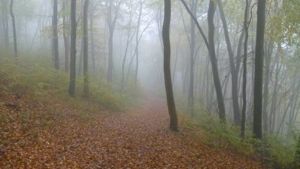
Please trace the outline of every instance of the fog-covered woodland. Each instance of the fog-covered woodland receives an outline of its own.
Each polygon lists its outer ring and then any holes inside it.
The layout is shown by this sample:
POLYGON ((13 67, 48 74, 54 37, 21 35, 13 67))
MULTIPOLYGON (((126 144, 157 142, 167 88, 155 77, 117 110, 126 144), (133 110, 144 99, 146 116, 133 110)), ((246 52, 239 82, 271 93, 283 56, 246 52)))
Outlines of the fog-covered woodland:
POLYGON ((25 0, 0 0, 0 168, 197 168, 252 168, 283 168, 290 169, 300 167, 300 0, 25 0))

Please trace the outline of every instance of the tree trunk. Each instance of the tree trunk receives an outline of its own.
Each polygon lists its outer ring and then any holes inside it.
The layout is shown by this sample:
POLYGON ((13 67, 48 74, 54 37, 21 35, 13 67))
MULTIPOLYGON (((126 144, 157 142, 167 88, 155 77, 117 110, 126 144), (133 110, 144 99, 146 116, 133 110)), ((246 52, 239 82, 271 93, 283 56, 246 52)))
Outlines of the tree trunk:
POLYGON ((245 14, 244 17, 244 29, 245 35, 244 46, 243 71, 243 77, 242 96, 243 100, 242 105, 242 111, 241 128, 241 137, 243 138, 245 137, 245 133, 246 115, 247 97, 247 63, 248 55, 247 57, 248 49, 248 34, 249 36, 248 29, 249 23, 248 19, 249 7, 249 0, 246 0, 245 14))
POLYGON ((113 0, 110 0, 109 3, 108 12, 108 16, 107 18, 109 30, 108 48, 108 65, 107 76, 107 80, 110 84, 112 82, 113 76, 114 63, 112 62, 114 61, 113 56, 114 58, 113 50, 114 38, 113 40, 114 35, 115 23, 113 20, 112 12, 113 8, 112 10, 114 4, 113 0))
POLYGON ((175 103, 174 99, 172 82, 171 78, 171 74, 170 61, 171 54, 170 35, 170 31, 171 11, 171 0, 164 0, 165 8, 165 12, 163 25, 163 29, 162 33, 163 35, 164 55, 164 73, 165 85, 167 101, 170 118, 170 129, 173 131, 178 131, 177 117, 175 103))
POLYGON ((136 38, 136 46, 135 50, 136 58, 135 76, 135 85, 137 85, 138 79, 139 62, 139 44, 140 42, 139 37, 140 29, 141 21, 143 6, 143 1, 140 0, 139 14, 138 19, 137 29, 136 38))
POLYGON ((52 34, 53 32, 52 39, 53 37, 52 42, 52 48, 54 65, 55 69, 59 70, 59 52, 58 45, 59 47, 58 36, 58 2, 57 0, 53 0, 53 9, 52 26, 52 34))
POLYGON ((202 28, 201 27, 197 19, 193 14, 184 0, 181 0, 182 3, 187 11, 190 15, 194 21, 204 41, 209 53, 211 64, 215 88, 218 103, 219 115, 221 121, 225 122, 226 120, 225 106, 224 103, 222 89, 220 79, 219 77, 218 66, 215 50, 214 39, 214 16, 216 8, 215 3, 216 2, 210 1, 210 2, 208 14, 208 18, 209 36, 207 41, 207 39, 202 28))
POLYGON ((70 57, 70 73, 69 90, 69 95, 71 96, 75 96, 76 80, 76 26, 77 28, 76 19, 76 1, 71 1, 71 40, 70 57))
POLYGON ((131 36, 132 19, 132 4, 129 5, 131 5, 130 8, 130 12, 128 30, 126 44, 126 46, 124 54, 122 61, 122 69, 121 90, 123 91, 125 87, 125 68, 127 60, 128 54, 129 45, 133 37, 134 36, 131 36))
POLYGON ((208 35, 209 50, 212 67, 213 76, 217 98, 219 111, 219 118, 224 122, 226 121, 225 112, 225 108, 222 90, 220 79, 219 77, 218 66, 215 50, 214 37, 214 29, 215 31, 214 22, 214 17, 216 9, 216 6, 214 1, 212 0, 210 0, 208 14, 208 23, 209 37, 208 35))
POLYGON ((16 59, 18 56, 18 52, 17 39, 16 26, 14 12, 13 8, 14 6, 14 0, 11 0, 10 3, 10 12, 12 23, 13 34, 14 50, 14 55, 16 59))
POLYGON ((225 38, 225 41, 227 45, 227 49, 229 58, 230 68, 232 84, 232 89, 231 87, 232 95, 232 101, 234 117, 234 121, 236 125, 239 125, 240 123, 240 112, 238 94, 238 75, 234 61, 234 55, 230 39, 228 30, 227 23, 224 12, 222 2, 219 0, 218 1, 218 5, 223 26, 225 38))
POLYGON ((83 56, 84 54, 83 61, 83 67, 84 83, 84 87, 83 92, 85 97, 88 97, 89 95, 89 82, 88 65, 88 31, 88 14, 89 4, 89 0, 85 0, 83 14, 83 56))
MULTIPOLYGON (((188 108, 189 112, 193 118, 194 108, 194 65, 195 49, 196 45, 195 32, 195 25, 193 22, 192 18, 191 17, 191 21, 190 38, 190 73, 189 82, 188 99, 188 108)), ((191 10, 194 16, 196 16, 197 10, 197 2, 196 0, 192 0, 191 5, 191 10)))
POLYGON ((67 4, 68 6, 68 2, 69 1, 65 0, 63 2, 63 9, 64 13, 63 18, 63 36, 64 40, 65 56, 65 72, 69 72, 70 58, 69 60, 70 56, 70 41, 68 33, 67 33, 70 28, 69 25, 69 18, 67 22, 67 19, 68 17, 65 16, 66 10, 65 12, 66 8, 67 4))
POLYGON ((270 126, 269 130, 272 134, 274 132, 275 128, 275 123, 277 110, 278 100, 277 102, 278 97, 279 83, 279 75, 281 70, 280 57, 280 53, 281 49, 280 44, 278 44, 276 56, 275 60, 275 64, 274 62, 276 68, 275 73, 274 87, 273 89, 271 105, 270 110, 270 117, 269 122, 270 120, 270 126))
MULTIPOLYGON (((96 73, 96 59, 95 54, 96 56, 95 46, 94 31, 94 12, 93 8, 90 12, 90 29, 91 45, 91 51, 92 67, 93 73, 96 73)), ((93 6, 92 4, 89 5, 93 6)))
POLYGON ((260 139, 262 139, 262 96, 263 76, 263 72, 264 52, 264 42, 265 22, 265 16, 266 0, 259 0, 257 4, 257 26, 256 41, 255 62, 255 67, 254 88, 254 102, 253 129, 254 137, 260 139))
POLYGON ((265 56, 265 61, 264 82, 263 105, 263 125, 265 133, 267 134, 269 130, 268 127, 268 113, 267 109, 269 100, 269 87, 270 69, 271 59, 273 47, 273 42, 269 42, 272 44, 268 46, 268 48, 267 52, 265 56))
POLYGON ((2 25, 4 40, 5 49, 7 49, 8 51, 9 47, 9 25, 8 20, 9 22, 8 13, 8 1, 6 0, 2 0, 1 2, 3 6, 2 15, 2 25))

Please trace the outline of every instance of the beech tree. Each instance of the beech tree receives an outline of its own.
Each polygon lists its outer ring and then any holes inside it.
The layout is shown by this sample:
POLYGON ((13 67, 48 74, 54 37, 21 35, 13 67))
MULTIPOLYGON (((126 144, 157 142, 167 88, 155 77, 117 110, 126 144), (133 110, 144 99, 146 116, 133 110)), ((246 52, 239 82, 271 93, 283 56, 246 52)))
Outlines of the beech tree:
POLYGON ((69 93, 71 96, 75 96, 76 82, 76 30, 77 26, 76 21, 76 1, 71 1, 71 37, 70 55, 70 72, 69 89, 69 93))
POLYGON ((83 56, 84 54, 83 61, 83 67, 84 83, 84 87, 83 92, 85 97, 88 97, 89 93, 89 82, 88 65, 89 58, 88 53, 89 53, 88 48, 88 16, 89 4, 89 0, 85 0, 84 4, 83 17, 83 56))
POLYGON ((120 0, 117 2, 114 0, 109 0, 108 4, 107 9, 108 7, 107 21, 109 33, 108 44, 108 59, 107 76, 107 80, 110 84, 111 83, 113 79, 114 61, 113 45, 114 43, 114 35, 116 23, 119 16, 119 11, 122 1, 120 0))
POLYGON ((14 50, 14 54, 17 59, 18 56, 18 49, 17 38, 16 25, 14 11, 14 0, 11 0, 10 3, 10 12, 12 25, 13 37, 14 50))
POLYGON ((254 99, 253 130, 254 136, 259 139, 263 138, 262 137, 262 91, 263 77, 264 45, 265 24, 265 18, 266 0, 259 0, 257 4, 257 26, 256 37, 255 58, 255 69, 254 90, 254 99))
POLYGON ((218 69, 218 65, 215 51, 214 38, 214 16, 216 8, 215 2, 211 0, 209 6, 208 15, 208 28, 209 26, 208 40, 196 17, 189 8, 187 4, 184 0, 180 0, 189 14, 192 18, 195 23, 198 30, 199 30, 200 34, 202 37, 208 50, 210 60, 212 68, 214 84, 217 97, 219 118, 224 122, 226 121, 226 114, 224 101, 221 84, 218 69))
POLYGON ((164 0, 164 6, 165 4, 164 11, 164 17, 162 34, 163 38, 164 54, 164 76, 166 93, 168 109, 170 118, 170 129, 173 131, 178 131, 178 126, 176 110, 174 97, 173 93, 173 89, 171 73, 170 61, 171 57, 171 52, 170 35, 170 31, 171 11, 171 0, 164 0))
POLYGON ((52 37, 52 47, 53 57, 54 65, 55 69, 59 69, 59 48, 58 50, 59 45, 58 35, 58 2, 57 0, 53 0, 53 8, 52 25, 53 34, 52 37))

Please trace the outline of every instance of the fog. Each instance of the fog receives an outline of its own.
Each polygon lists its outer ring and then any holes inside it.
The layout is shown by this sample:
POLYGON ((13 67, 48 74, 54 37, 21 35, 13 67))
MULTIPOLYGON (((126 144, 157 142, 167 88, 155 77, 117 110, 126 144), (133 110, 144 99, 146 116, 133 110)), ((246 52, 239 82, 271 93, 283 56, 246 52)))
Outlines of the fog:
MULTIPOLYGON (((53 98, 47 94, 58 92, 57 96, 66 100, 81 99, 80 104, 86 103, 104 106, 105 110, 114 112, 115 109, 126 113, 134 107, 142 107, 151 114, 152 109, 158 113, 155 118, 166 115, 168 120, 163 123, 173 131, 185 132, 185 121, 211 127, 204 128, 219 130, 224 133, 230 130, 238 141, 250 138, 268 141, 274 139, 278 145, 288 147, 289 153, 295 150, 300 127, 300 74, 300 49, 299 45, 300 3, 296 1, 279 0, 267 1, 265 8, 261 6, 263 2, 248 0, 211 1, 207 0, 171 0, 171 13, 170 24, 168 28, 167 0, 8 0, 0 0, 0 62, 1 78, 16 80, 1 83, 3 90, 0 102, 6 103, 6 98, 12 97, 9 93, 11 84, 22 86, 24 81, 34 84, 49 83, 47 88, 42 90, 44 98, 53 98), (35 66, 43 68, 44 78, 28 71, 40 72, 35 66), (170 41, 170 57, 168 53, 168 41, 170 41), (44 80, 49 77, 56 81, 44 80), (10 64, 15 66, 12 72, 10 64), (72 13, 76 17, 72 21, 72 13), (169 30, 171 34, 165 34, 169 30), (221 126, 210 126, 214 124, 221 126), (64 80, 59 81, 63 76, 64 80)), ((291 160, 284 164, 278 164, 273 158, 268 166, 294 166, 295 162, 291 160)), ((260 156, 268 158, 266 154, 254 151, 260 156)), ((20 91, 11 87, 12 93, 20 91)), ((34 92, 35 87, 27 90, 34 92)), ((0 141, 0 159, 2 144, 0 141)), ((0 163, 4 166, 9 164, 0 163)))

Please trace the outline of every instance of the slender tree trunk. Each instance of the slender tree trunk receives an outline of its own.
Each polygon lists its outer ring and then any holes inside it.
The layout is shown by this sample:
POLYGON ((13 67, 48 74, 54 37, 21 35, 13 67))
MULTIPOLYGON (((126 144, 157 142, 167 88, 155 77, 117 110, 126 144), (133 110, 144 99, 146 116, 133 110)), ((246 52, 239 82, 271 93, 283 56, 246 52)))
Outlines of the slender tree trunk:
MULTIPOLYGON (((132 20, 132 7, 130 6, 130 16, 128 17, 130 17, 128 28, 129 26, 128 30, 126 44, 126 46, 122 62, 122 73, 121 86, 121 90, 123 91, 125 87, 125 68, 127 60, 128 55, 128 51, 130 42, 131 41, 133 36, 131 36, 131 32, 132 20)), ((129 2, 132 3, 132 1, 129 2)), ((131 5, 133 4, 129 4, 131 5)))
POLYGON ((68 0, 64 0, 63 3, 63 9, 64 13, 63 18, 63 36, 64 40, 65 56, 65 72, 69 72, 70 58, 69 60, 70 56, 70 41, 68 33, 69 28, 70 30, 69 23, 69 19, 66 18, 68 18, 65 13, 66 13, 66 7, 68 4, 68 0))
POLYGON ((108 14, 108 19, 107 17, 109 30, 108 49, 108 64, 107 77, 107 81, 110 83, 112 83, 113 76, 114 62, 113 64, 114 58, 113 60, 114 55, 113 51, 114 37, 114 31, 115 25, 113 20, 112 11, 114 1, 112 0, 109 1, 108 14))
POLYGON ((209 37, 208 35, 209 50, 212 67, 213 77, 215 85, 215 89, 216 91, 218 104, 219 112, 219 116, 221 120, 221 121, 225 122, 226 121, 225 112, 225 108, 222 90, 221 84, 219 76, 217 60, 215 51, 214 36, 214 29, 215 31, 214 22, 214 17, 216 9, 216 5, 214 1, 215 0, 210 0, 208 14, 208 23, 209 37))
MULTIPOLYGON (((189 112, 193 118, 194 108, 194 68, 195 66, 194 61, 196 44, 195 33, 195 25, 193 22, 192 17, 191 19, 190 40, 190 67, 189 82, 188 99, 188 108, 189 112)), ((192 0, 191 3, 191 10, 194 16, 196 16, 197 10, 197 2, 196 0, 192 0)))
POLYGON ((165 13, 164 17, 163 28, 162 34, 163 34, 164 54, 164 75, 166 92, 168 108, 170 117, 170 129, 173 131, 178 131, 177 117, 175 103, 173 93, 173 89, 171 75, 170 60, 171 54, 170 35, 170 31, 171 11, 171 0, 164 0, 165 8, 164 13, 165 13))
POLYGON ((70 73, 69 90, 69 95, 71 96, 75 96, 76 80, 76 30, 77 26, 76 21, 76 1, 74 0, 75 1, 71 1, 71 40, 70 57, 70 73))
POLYGON ((3 6, 2 9, 3 7, 2 14, 2 25, 4 40, 5 49, 7 49, 8 51, 9 47, 9 25, 8 20, 9 22, 8 13, 8 1, 6 0, 2 0, 1 2, 3 6))
POLYGON ((225 122, 226 120, 226 114, 225 107, 222 90, 220 79, 219 77, 218 66, 215 49, 214 40, 214 16, 216 8, 215 3, 214 1, 210 1, 209 9, 208 14, 208 19, 209 35, 208 40, 206 37, 203 30, 200 25, 197 19, 189 8, 187 4, 184 0, 181 0, 182 3, 187 11, 194 21, 202 37, 209 52, 214 81, 215 89, 217 97, 219 113, 219 118, 220 116, 221 121, 225 122))
POLYGON ((138 20, 137 28, 136 39, 136 46, 135 50, 136 58, 135 76, 135 83, 137 86, 138 78, 139 62, 139 45, 140 41, 139 37, 140 31, 141 20, 143 7, 143 1, 141 0, 140 1, 139 13, 138 20))
MULTIPOLYGON (((92 67, 93 73, 96 73, 96 61, 95 54, 96 56, 95 46, 94 31, 94 10, 92 9, 90 13, 90 29, 91 45, 91 51, 92 67)), ((93 5, 91 4, 90 4, 91 6, 93 5)))
POLYGON ((265 16, 266 0, 259 0, 257 4, 257 28, 256 41, 255 62, 255 69, 254 90, 254 102, 253 129, 254 137, 260 139, 262 138, 262 93, 263 79, 264 47, 264 42, 265 22, 265 16))
POLYGON ((247 57, 248 49, 248 27, 249 23, 248 19, 249 7, 249 0, 246 0, 245 14, 244 17, 244 29, 245 35, 244 46, 243 71, 243 77, 242 96, 243 100, 242 105, 242 111, 241 128, 241 137, 243 138, 245 137, 245 133, 246 115, 247 97, 247 63, 248 55, 247 57))
POLYGON ((276 68, 275 75, 274 86, 272 96, 272 98, 270 110, 270 120, 269 118, 270 123, 270 127, 269 131, 272 133, 273 133, 275 129, 276 117, 278 101, 277 102, 278 98, 279 82, 279 77, 281 69, 280 58, 280 54, 281 48, 279 43, 278 46, 278 47, 275 60, 275 64, 274 62, 276 68))
POLYGON ((113 70, 114 65, 113 62, 113 34, 115 33, 111 32, 109 33, 109 37, 108 48, 109 46, 108 53, 108 67, 107 76, 107 80, 110 84, 112 82, 113 70))
POLYGON ((264 81, 263 98, 263 125, 265 133, 267 134, 269 130, 268 129, 268 113, 267 109, 269 100, 269 90, 270 66, 272 53, 273 47, 273 42, 269 42, 271 43, 268 47, 267 54, 266 52, 265 58, 265 62, 264 81))
POLYGON ((58 2, 57 0, 53 0, 53 9, 52 26, 53 35, 51 36, 53 36, 52 43, 53 57, 54 65, 55 69, 59 70, 59 52, 58 45, 59 47, 58 36, 58 2))
POLYGON ((232 94, 232 100, 234 117, 234 121, 236 125, 239 125, 240 123, 240 112, 238 94, 238 75, 234 61, 234 55, 230 39, 228 30, 227 23, 224 12, 222 2, 219 0, 218 1, 218 5, 223 26, 224 31, 225 39, 227 46, 228 53, 230 66, 231 77, 232 83, 232 90, 231 88, 232 94))
POLYGON ((83 56, 84 54, 83 61, 83 67, 84 83, 84 87, 83 92, 85 97, 88 97, 89 95, 89 82, 88 65, 88 31, 88 14, 89 4, 89 0, 85 0, 83 14, 83 56))
POLYGON ((13 8, 14 6, 14 0, 11 0, 10 3, 10 12, 12 24, 13 34, 14 50, 14 55, 16 59, 18 56, 18 52, 17 39, 16 26, 14 12, 13 8))

